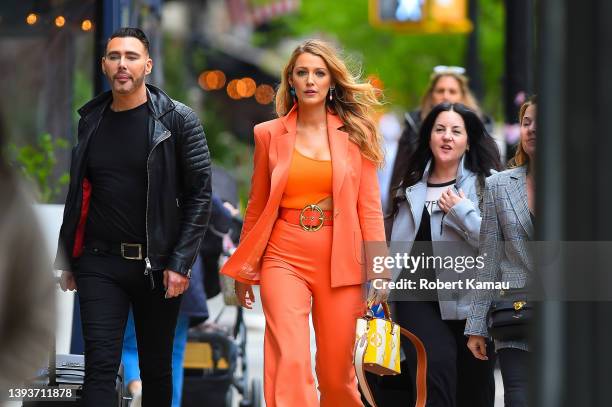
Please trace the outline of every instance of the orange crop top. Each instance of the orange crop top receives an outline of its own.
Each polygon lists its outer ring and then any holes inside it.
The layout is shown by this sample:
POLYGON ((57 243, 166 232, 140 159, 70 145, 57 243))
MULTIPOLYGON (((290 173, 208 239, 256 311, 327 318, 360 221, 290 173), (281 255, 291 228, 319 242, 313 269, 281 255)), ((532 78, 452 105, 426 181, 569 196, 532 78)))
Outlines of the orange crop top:
POLYGON ((300 153, 294 148, 291 165, 289 171, 287 183, 281 201, 280 206, 286 208, 301 209, 309 204, 315 204, 328 197, 332 197, 332 164, 330 160, 319 160, 307 157, 300 153))

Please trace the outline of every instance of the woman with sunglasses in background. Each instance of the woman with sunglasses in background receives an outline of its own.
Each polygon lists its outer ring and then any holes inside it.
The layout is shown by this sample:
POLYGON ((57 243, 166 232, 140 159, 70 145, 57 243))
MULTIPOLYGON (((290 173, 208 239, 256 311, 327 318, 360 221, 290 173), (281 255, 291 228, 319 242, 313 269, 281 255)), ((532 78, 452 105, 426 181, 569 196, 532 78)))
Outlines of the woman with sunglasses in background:
MULTIPOLYGON (((477 257, 481 217, 479 208, 484 187, 484 179, 493 172, 501 169, 500 155, 496 143, 487 133, 477 114, 462 104, 445 102, 435 106, 430 110, 421 127, 415 152, 402 176, 402 187, 396 196, 393 213, 394 218, 391 242, 391 253, 409 254, 411 258, 434 256, 440 258, 454 258, 477 257)), ((467 339, 464 335, 465 324, 474 291, 457 286, 453 289, 394 292, 391 297, 394 301, 396 322, 422 339, 427 351, 427 407, 493 407, 495 387, 492 361, 475 361, 466 347, 467 339)), ((395 271, 394 280, 401 281, 405 278, 416 282, 419 288, 422 278, 431 281, 464 281, 474 276, 474 268, 450 268, 435 265, 395 271)), ((409 380, 402 381, 413 383, 416 375, 416 354, 410 346, 405 348, 409 380)))
MULTIPOLYGON (((491 119, 483 115, 476 99, 468 85, 468 80, 463 67, 453 66, 441 66, 435 66, 431 75, 429 84, 422 98, 419 109, 409 112, 405 114, 405 126, 399 141, 394 161, 385 164, 393 167, 389 189, 390 197, 389 202, 393 202, 393 195, 404 175, 409 164, 410 156, 414 153, 418 139, 419 129, 423 120, 435 105, 445 102, 452 103, 461 103, 476 113, 483 122, 488 133, 492 135, 493 124, 491 119)), ((387 212, 392 208, 383 208, 387 212)))

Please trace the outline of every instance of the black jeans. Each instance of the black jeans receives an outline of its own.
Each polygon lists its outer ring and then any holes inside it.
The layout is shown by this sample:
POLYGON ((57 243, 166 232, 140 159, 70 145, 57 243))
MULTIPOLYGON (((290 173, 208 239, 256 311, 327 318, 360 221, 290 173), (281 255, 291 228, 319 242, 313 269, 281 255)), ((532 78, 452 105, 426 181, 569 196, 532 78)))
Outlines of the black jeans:
POLYGON ((133 308, 143 389, 143 407, 170 407, 172 398, 172 354, 174 334, 181 298, 165 299, 161 271, 154 271, 155 289, 151 290, 150 279, 144 275, 145 266, 144 261, 128 260, 116 255, 96 254, 85 252, 78 262, 75 276, 79 295, 85 351, 85 377, 82 407, 111 407, 117 405, 117 395, 115 389, 116 374, 120 365, 124 332, 130 304, 133 308))
MULTIPOLYGON (((442 320, 438 302, 396 301, 396 322, 419 337, 427 350, 427 407, 493 407, 495 396, 494 366, 495 362, 492 342, 488 344, 489 361, 476 360, 467 347, 467 339, 464 335, 465 321, 442 320)), ((416 377, 416 353, 411 343, 402 337, 402 346, 405 352, 408 371, 402 372, 413 389, 416 377)))
POLYGON ((503 348, 498 350, 500 366, 504 387, 504 403, 505 407, 527 407, 528 393, 529 359, 529 352, 514 348, 503 348))

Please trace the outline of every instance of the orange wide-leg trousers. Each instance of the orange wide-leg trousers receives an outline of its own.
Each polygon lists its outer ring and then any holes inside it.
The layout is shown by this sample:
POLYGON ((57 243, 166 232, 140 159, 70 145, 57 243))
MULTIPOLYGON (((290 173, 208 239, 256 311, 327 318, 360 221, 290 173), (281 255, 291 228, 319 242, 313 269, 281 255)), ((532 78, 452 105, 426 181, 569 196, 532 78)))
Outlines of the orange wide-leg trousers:
POLYGON ((332 226, 325 226, 315 232, 304 231, 301 227, 279 219, 275 224, 263 260, 261 272, 261 298, 266 320, 264 347, 264 394, 267 407, 362 407, 352 360, 355 337, 356 319, 365 311, 365 303, 360 285, 331 288, 331 268, 332 226), (311 311, 316 340, 316 371, 320 394, 320 403, 317 397, 311 366, 309 316, 311 311))

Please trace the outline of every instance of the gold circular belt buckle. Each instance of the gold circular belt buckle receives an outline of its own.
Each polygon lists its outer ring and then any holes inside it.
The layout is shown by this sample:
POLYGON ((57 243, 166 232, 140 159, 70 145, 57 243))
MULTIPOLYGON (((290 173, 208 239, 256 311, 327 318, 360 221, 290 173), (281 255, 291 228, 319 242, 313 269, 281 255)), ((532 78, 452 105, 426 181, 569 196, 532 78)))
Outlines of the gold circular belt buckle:
POLYGON ((315 204, 305 206, 300 213, 299 223, 302 228, 306 231, 313 232, 318 231, 323 226, 324 222, 324 212, 319 206, 315 204), (318 217, 312 216, 306 216, 305 213, 308 209, 313 212, 318 212, 318 217), (316 225, 309 225, 303 224, 305 220, 313 221, 317 220, 320 222, 316 225))

